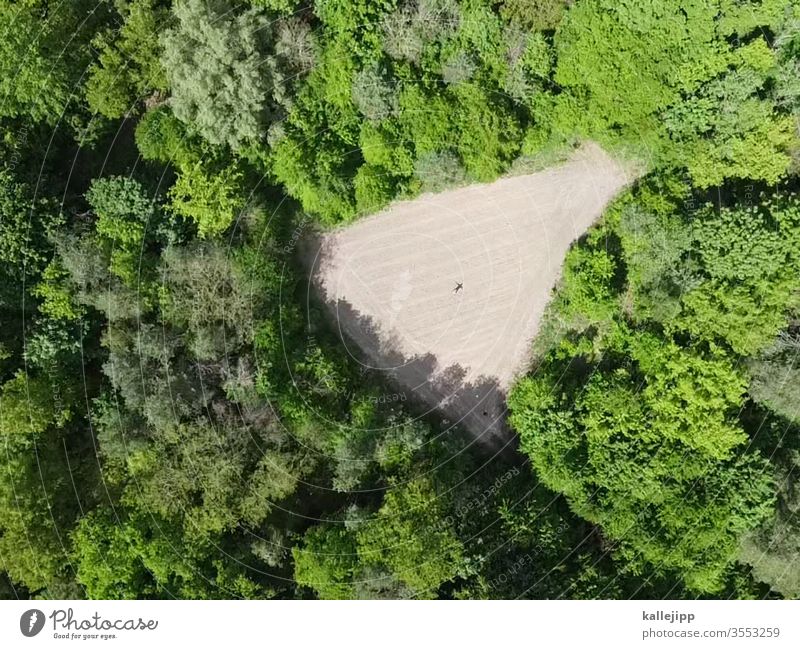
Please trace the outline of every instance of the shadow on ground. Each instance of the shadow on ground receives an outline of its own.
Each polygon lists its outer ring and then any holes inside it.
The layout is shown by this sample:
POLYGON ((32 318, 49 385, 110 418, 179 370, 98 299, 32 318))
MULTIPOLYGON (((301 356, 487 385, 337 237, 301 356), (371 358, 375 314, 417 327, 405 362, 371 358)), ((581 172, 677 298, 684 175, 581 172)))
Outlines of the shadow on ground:
POLYGON ((380 371, 391 382, 410 395, 411 407, 417 414, 438 416, 450 431, 464 430, 473 442, 488 452, 512 452, 516 447, 516 438, 507 423, 506 394, 494 377, 482 377, 472 382, 465 382, 466 370, 458 364, 442 368, 433 353, 408 357, 401 352, 397 343, 389 333, 381 331, 379 325, 368 315, 361 313, 345 300, 328 300, 316 279, 317 272, 324 264, 327 250, 317 237, 308 237, 301 246, 301 255, 309 272, 309 297, 325 306, 331 320, 330 324, 352 357, 371 370, 380 371))

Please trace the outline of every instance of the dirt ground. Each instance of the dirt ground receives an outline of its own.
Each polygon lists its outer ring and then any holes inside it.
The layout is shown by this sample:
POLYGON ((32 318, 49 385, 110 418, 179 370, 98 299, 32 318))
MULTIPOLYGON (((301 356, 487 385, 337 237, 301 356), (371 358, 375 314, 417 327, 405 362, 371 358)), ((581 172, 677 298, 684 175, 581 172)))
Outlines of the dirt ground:
POLYGON ((529 363, 531 344, 558 277, 567 249, 600 216, 606 204, 633 178, 595 144, 586 144, 565 163, 534 174, 504 178, 490 184, 474 185, 393 204, 378 214, 324 236, 306 253, 318 291, 327 303, 344 340, 358 360, 390 373, 405 398, 438 410, 450 423, 462 425, 481 443, 497 447, 510 439, 506 427, 505 392, 529 363))

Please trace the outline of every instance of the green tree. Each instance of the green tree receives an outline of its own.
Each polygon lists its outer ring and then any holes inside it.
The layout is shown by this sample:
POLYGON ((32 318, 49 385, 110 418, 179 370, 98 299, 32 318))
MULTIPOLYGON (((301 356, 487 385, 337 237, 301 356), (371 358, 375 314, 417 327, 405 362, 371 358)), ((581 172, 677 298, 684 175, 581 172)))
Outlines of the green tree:
POLYGON ((510 395, 511 423, 520 434, 522 448, 546 486, 565 495, 575 513, 601 526, 605 535, 617 543, 616 551, 633 573, 679 574, 690 590, 702 593, 718 592, 737 553, 740 537, 760 524, 772 509, 772 487, 762 460, 743 451, 744 433, 733 419, 744 389, 744 378, 724 359, 708 358, 652 336, 631 338, 628 361, 596 367, 587 379, 581 376, 580 364, 564 367, 556 363, 545 373, 522 380, 510 395))
POLYGON ((138 122, 135 133, 135 140, 140 153, 145 160, 156 161, 166 164, 172 164, 179 168, 190 168, 194 164, 198 163, 206 153, 196 137, 187 132, 187 127, 164 105, 146 112, 138 122))
POLYGON ((526 30, 552 30, 557 27, 569 3, 565 0, 505 0, 501 6, 500 13, 508 21, 526 30))
POLYGON ((797 308, 798 272, 800 264, 795 243, 800 235, 800 214, 794 194, 755 195, 737 195, 730 206, 715 207, 707 203, 689 211, 679 207, 668 207, 662 215, 647 211, 639 204, 630 204, 622 208, 619 231, 630 290, 627 297, 632 303, 634 316, 642 322, 652 317, 672 331, 689 333, 694 339, 726 344, 736 354, 748 356, 762 351, 788 323, 789 316, 797 308))
POLYGON ((51 199, 41 197, 34 199, 31 189, 26 183, 22 182, 9 169, 0 169, 0 256, 4 269, 4 273, 17 283, 21 282, 24 276, 29 279, 34 278, 42 270, 51 251, 51 246, 46 237, 64 223, 51 199))
POLYGON ((415 162, 414 169, 415 176, 421 181, 422 190, 435 192, 455 187, 465 183, 467 178, 465 170, 459 158, 451 151, 425 153, 415 162))
POLYGON ((316 526, 309 529, 303 537, 303 545, 294 547, 292 551, 295 565, 294 578, 299 585, 314 590, 321 599, 353 599, 356 592, 354 582, 358 567, 357 549, 354 536, 346 530, 328 526, 316 526))
POLYGON ((119 31, 105 30, 96 35, 93 40, 93 46, 99 53, 95 62, 90 66, 86 86, 86 98, 90 108, 111 119, 119 118, 134 110, 137 104, 145 99, 145 94, 167 90, 167 78, 160 62, 161 48, 159 41, 159 32, 163 31, 169 20, 169 12, 155 0, 134 0, 130 2, 120 3, 123 23, 119 31))
POLYGON ((795 335, 782 333, 773 345, 765 350, 761 355, 751 360, 748 365, 752 377, 749 392, 753 399, 790 421, 797 421, 800 416, 800 404, 797 400, 798 389, 800 389, 800 364, 798 356, 800 352, 800 339, 795 335))
POLYGON ((514 111, 502 97, 489 97, 486 91, 473 84, 462 84, 451 89, 458 102, 457 123, 458 134, 457 149, 469 174, 478 181, 493 181, 510 163, 520 150, 521 131, 519 121, 514 111))
POLYGON ((765 428, 772 445, 769 451, 773 458, 778 504, 774 513, 762 526, 746 535, 741 542, 740 560, 751 566, 754 576, 768 585, 786 598, 797 598, 800 594, 800 570, 797 565, 800 554, 798 515, 798 486, 796 478, 800 456, 797 447, 797 428, 787 430, 785 425, 767 421, 765 428))
POLYGON ((389 203, 395 192, 395 184, 388 172, 380 167, 369 165, 364 165, 358 171, 354 179, 356 203, 360 211, 367 213, 378 209, 389 203))
POLYGON ((149 239, 158 226, 157 219, 158 211, 155 197, 148 196, 140 183, 133 178, 119 177, 95 179, 85 197, 97 216, 96 232, 108 246, 110 258, 109 270, 132 289, 138 289, 147 274, 147 250, 146 233, 150 233, 149 239))
POLYGON ((164 33, 162 63, 167 73, 172 94, 170 103, 175 114, 213 144, 226 144, 236 150, 249 141, 256 141, 263 137, 274 115, 271 97, 274 82, 272 58, 267 57, 273 36, 270 22, 263 11, 253 8, 237 13, 225 0, 178 0, 173 9, 179 24, 164 33))
POLYGON ((721 77, 707 82, 688 100, 678 104, 665 113, 664 118, 671 138, 680 144, 685 163, 696 185, 700 187, 719 185, 727 178, 746 178, 763 181, 773 184, 783 177, 790 164, 789 150, 795 141, 795 120, 788 115, 781 113, 765 88, 773 83, 778 61, 765 41, 759 38, 736 50, 734 54, 736 67, 721 77))
POLYGON ((395 115, 398 109, 398 100, 397 93, 378 65, 374 65, 360 70, 355 76, 353 84, 353 102, 359 110, 367 119, 377 121, 395 115))
POLYGON ((77 567, 77 580, 86 590, 87 597, 91 599, 138 599, 146 596, 165 597, 167 593, 158 588, 144 562, 147 553, 146 542, 142 533, 131 521, 120 520, 117 515, 105 509, 91 511, 81 519, 73 533, 74 556, 77 567))
POLYGON ((736 353, 750 355, 764 349, 786 325, 789 313, 798 306, 800 257, 797 253, 796 243, 800 237, 800 206, 796 197, 791 195, 758 196, 752 206, 724 208, 714 212, 708 207, 695 215, 694 244, 702 269, 708 279, 690 290, 683 296, 683 311, 676 319, 676 325, 698 337, 725 340, 736 353))
POLYGON ((0 432, 4 435, 34 435, 42 433, 51 425, 61 426, 70 419, 72 414, 66 403, 59 400, 67 395, 59 395, 54 393, 53 387, 45 376, 27 376, 21 369, 12 379, 4 383, 0 389, 0 432))
POLYGON ((359 134, 361 119, 352 99, 353 78, 356 72, 356 63, 353 52, 346 40, 333 40, 322 50, 318 62, 297 94, 293 107, 284 125, 285 135, 274 144, 271 159, 272 171, 290 195, 300 201, 304 209, 329 223, 336 223, 353 217, 356 212, 354 192, 352 181, 362 158, 354 148, 359 134))
POLYGON ((584 99, 589 119, 596 120, 606 126, 621 125, 657 132, 653 118, 660 110, 678 102, 681 93, 693 93, 702 81, 718 74, 727 67, 726 44, 718 39, 714 22, 719 13, 716 3, 688 0, 677 3, 654 2, 645 4, 628 1, 620 3, 607 0, 591 0, 576 5, 567 13, 559 31, 557 41, 558 61, 555 80, 562 87, 575 89, 575 94, 584 99))
POLYGON ((790 159, 788 153, 795 139, 791 119, 777 106, 772 95, 777 59, 763 39, 750 36, 760 30, 776 28, 781 13, 775 2, 741 5, 729 1, 704 2, 697 0, 645 3, 592 0, 575 5, 565 16, 556 35, 557 64, 554 79, 565 91, 558 95, 552 130, 565 138, 576 131, 636 148, 659 166, 686 165, 696 185, 703 187, 720 184, 727 178, 753 178, 774 183, 786 173, 790 159))
POLYGON ((169 190, 170 208, 176 214, 191 220, 197 224, 199 237, 204 238, 219 235, 229 228, 237 218, 245 204, 244 189, 242 185, 243 175, 235 166, 227 166, 213 170, 201 161, 181 168, 175 183, 169 190))
MULTIPOLYGON (((89 485, 83 482, 79 458, 71 452, 67 455, 64 450, 69 447, 61 435, 40 435, 35 444, 30 438, 4 438, 0 464, 0 564, 15 583, 26 586, 32 593, 47 594, 46 588, 57 597, 59 585, 65 585, 68 580, 64 573, 69 548, 68 535, 78 516, 80 503, 76 501, 74 488, 88 489, 89 485)), ((79 497, 87 505, 85 492, 79 497)), ((71 598, 78 595, 70 593, 71 598)))
POLYGON ((76 568, 78 581, 89 598, 138 599, 150 597, 195 599, 246 598, 254 599, 275 594, 242 573, 239 561, 246 560, 237 549, 226 544, 220 558, 224 540, 218 537, 207 543, 189 543, 182 535, 181 528, 168 519, 161 519, 150 512, 141 512, 117 506, 113 512, 108 508, 96 509, 83 518, 72 535, 73 549, 72 557, 76 568))
POLYGON ((380 508, 374 518, 367 520, 357 532, 359 558, 366 565, 385 566, 396 578, 408 586, 420 597, 433 597, 441 585, 457 576, 462 568, 463 547, 443 515, 443 506, 431 483, 424 479, 417 479, 388 491, 380 508))
POLYGON ((154 212, 154 200, 147 196, 141 184, 131 178, 117 177, 95 179, 86 197, 97 216, 96 230, 101 236, 122 246, 140 246, 143 240, 144 231, 154 212))
POLYGON ((9 117, 23 116, 52 125, 66 112, 71 112, 69 107, 73 94, 78 92, 81 76, 91 60, 90 40, 94 30, 109 16, 106 7, 86 0, 55 4, 47 0, 26 0, 22 3, 3 0, 0 4, 0 116, 9 117))

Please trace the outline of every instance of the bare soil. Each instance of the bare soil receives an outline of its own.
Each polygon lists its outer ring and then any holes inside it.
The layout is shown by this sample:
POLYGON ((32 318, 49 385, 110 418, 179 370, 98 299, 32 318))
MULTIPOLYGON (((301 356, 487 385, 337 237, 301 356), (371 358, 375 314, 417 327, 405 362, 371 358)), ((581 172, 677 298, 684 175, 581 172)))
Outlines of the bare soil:
POLYGON ((313 282, 330 309, 344 341, 361 362, 388 372, 405 395, 439 412, 453 424, 464 426, 477 441, 496 447, 510 439, 506 425, 505 392, 529 364, 531 345, 571 244, 597 220, 610 200, 632 179, 632 174, 592 142, 578 149, 566 163, 533 174, 504 178, 490 184, 474 185, 393 204, 384 211, 321 237, 306 253, 313 282))

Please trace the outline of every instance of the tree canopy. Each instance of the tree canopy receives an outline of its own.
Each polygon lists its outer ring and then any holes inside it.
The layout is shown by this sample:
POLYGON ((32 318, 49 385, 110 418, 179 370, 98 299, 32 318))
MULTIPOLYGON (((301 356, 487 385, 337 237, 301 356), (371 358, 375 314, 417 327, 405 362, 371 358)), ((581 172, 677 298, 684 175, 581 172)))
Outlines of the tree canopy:
POLYGON ((288 0, 115 0, 98 3, 0 0, 0 591, 5 598, 554 598, 797 597, 800 592, 797 504, 800 271, 799 121, 800 15, 791 0, 318 0, 307 4, 288 0), (571 246, 532 350, 533 364, 508 393, 509 423, 520 447, 487 454, 452 423, 386 396, 395 389, 389 377, 358 362, 309 290, 304 258, 307 237, 380 210, 392 201, 551 166, 591 138, 636 176, 596 224, 571 246))

